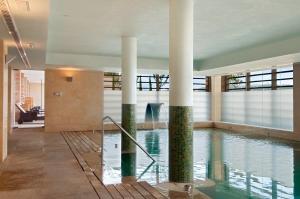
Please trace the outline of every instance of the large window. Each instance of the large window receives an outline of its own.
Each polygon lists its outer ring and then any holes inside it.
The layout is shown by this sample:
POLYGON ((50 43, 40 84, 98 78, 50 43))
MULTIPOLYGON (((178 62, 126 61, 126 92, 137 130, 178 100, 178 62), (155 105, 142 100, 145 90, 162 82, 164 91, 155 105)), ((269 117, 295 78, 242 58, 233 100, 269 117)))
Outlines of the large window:
POLYGON ((280 88, 293 87, 293 67, 283 67, 285 68, 281 68, 277 69, 277 74, 276 78, 277 82, 277 87, 280 88))
POLYGON ((272 70, 262 70, 264 71, 259 71, 248 73, 250 77, 251 78, 247 78, 250 79, 250 88, 246 90, 257 89, 272 89, 272 70))
POLYGON ((227 92, 222 92, 222 121, 226 122, 266 127, 286 130, 291 131, 293 130, 293 72, 292 67, 284 67, 281 68, 257 71, 231 76, 227 76, 226 79, 227 92))
MULTIPOLYGON (((137 89, 141 91, 168 91, 169 89, 169 75, 149 74, 141 74, 137 75, 137 89)), ((121 90, 122 81, 121 80, 121 74, 119 73, 105 73, 104 80, 104 88, 107 90, 121 90)), ((210 92, 210 79, 209 77, 201 76, 195 76, 193 79, 193 90, 197 92, 198 91, 210 92)))
POLYGON ((155 74, 151 75, 138 75, 137 78, 137 86, 138 90, 145 91, 150 91, 157 90, 155 91, 165 90, 169 90, 169 76, 167 75, 162 75, 155 74))
POLYGON ((246 75, 242 73, 238 73, 240 74, 228 75, 230 76, 225 76, 226 91, 235 90, 245 90, 246 88, 246 75))
POLYGON ((121 77, 120 73, 114 73, 106 72, 108 73, 104 73, 104 88, 107 90, 121 90, 121 77))
POLYGON ((275 69, 271 69, 259 71, 249 72, 245 73, 241 73, 230 75, 224 77, 224 91, 240 91, 242 90, 247 91, 261 89, 274 90, 282 88, 286 88, 293 87, 293 68, 289 66, 288 67, 284 67, 275 69))

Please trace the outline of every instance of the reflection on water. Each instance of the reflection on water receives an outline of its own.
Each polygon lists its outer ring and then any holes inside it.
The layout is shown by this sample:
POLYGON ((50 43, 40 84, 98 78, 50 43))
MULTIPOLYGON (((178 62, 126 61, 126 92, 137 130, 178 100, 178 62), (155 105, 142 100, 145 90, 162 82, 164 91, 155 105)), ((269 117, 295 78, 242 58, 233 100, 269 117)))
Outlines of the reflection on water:
MULTIPOLYGON (((194 179, 202 182, 198 185, 197 189, 214 198, 273 198, 300 198, 300 144, 287 145, 276 142, 263 139, 251 139, 213 129, 205 129, 194 132, 194 179)), ((128 164, 128 158, 131 162, 132 157, 122 157, 122 165, 126 163, 126 167, 131 172, 135 172, 136 178, 147 181, 152 184, 157 184, 163 182, 168 181, 168 134, 167 130, 156 130, 152 131, 139 131, 137 134, 137 141, 158 161, 154 164, 149 166, 152 161, 143 152, 138 149, 135 157, 136 165, 128 164)), ((105 145, 104 159, 105 163, 104 182, 108 184, 121 182, 121 155, 120 146, 121 138, 120 134, 107 134, 104 141, 105 145)))

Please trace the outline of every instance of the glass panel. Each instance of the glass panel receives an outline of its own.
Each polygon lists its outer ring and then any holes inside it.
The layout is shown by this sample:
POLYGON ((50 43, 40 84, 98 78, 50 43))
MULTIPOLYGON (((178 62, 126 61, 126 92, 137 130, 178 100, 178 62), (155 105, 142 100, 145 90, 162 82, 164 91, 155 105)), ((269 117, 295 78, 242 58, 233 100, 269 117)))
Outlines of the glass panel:
POLYGON ((293 85, 293 67, 289 66, 291 67, 278 68, 277 71, 277 85, 279 88, 281 87, 285 88, 283 87, 292 87, 293 85))
POLYGON ((287 88, 288 89, 270 90, 255 90, 248 92, 223 92, 222 97, 222 121, 234 123, 245 124, 275 128, 287 130, 293 130, 293 89, 287 88))
MULTIPOLYGON (((167 122, 169 117, 169 92, 167 91, 154 92, 149 92, 149 88, 148 91, 137 91, 137 95, 136 116, 137 122, 145 122, 145 117, 146 107, 148 103, 164 103, 161 107, 160 114, 160 121, 167 122)), ((193 111, 194 121, 206 121, 210 120, 211 116, 211 110, 210 106, 211 96, 209 92, 194 92, 193 98, 194 102, 193 111)), ((109 115, 118 122, 121 122, 121 116, 122 92, 119 90, 104 90, 104 115, 109 115)))

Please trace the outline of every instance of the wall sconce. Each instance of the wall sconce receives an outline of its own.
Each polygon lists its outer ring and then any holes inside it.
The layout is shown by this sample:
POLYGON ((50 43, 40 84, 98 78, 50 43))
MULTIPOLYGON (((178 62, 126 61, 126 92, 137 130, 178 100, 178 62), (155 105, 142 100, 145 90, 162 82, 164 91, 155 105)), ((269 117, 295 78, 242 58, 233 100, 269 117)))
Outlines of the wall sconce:
POLYGON ((66 79, 67 82, 73 82, 73 77, 71 76, 67 76, 66 79))

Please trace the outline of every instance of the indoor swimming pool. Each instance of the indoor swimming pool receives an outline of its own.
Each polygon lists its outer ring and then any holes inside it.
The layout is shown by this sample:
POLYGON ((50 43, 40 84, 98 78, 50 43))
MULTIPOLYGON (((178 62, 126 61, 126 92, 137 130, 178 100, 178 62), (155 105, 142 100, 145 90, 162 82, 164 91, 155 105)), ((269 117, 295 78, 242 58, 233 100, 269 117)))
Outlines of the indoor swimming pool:
MULTIPOLYGON (((271 140, 260 138, 248 138, 244 136, 236 134, 231 134, 223 130, 211 129, 194 130, 194 177, 196 189, 204 193, 212 198, 229 198, 233 199, 238 198, 298 198, 300 190, 300 143, 286 144, 275 140, 271 140)), ((136 154, 135 175, 139 180, 144 180, 154 185, 168 181, 168 130, 161 130, 142 131, 138 131, 137 136, 137 141, 156 159, 155 163, 151 164, 151 159, 144 153, 138 149, 136 154)), ((104 158, 105 168, 103 180, 107 184, 117 183, 121 182, 121 136, 119 133, 105 134, 104 145, 104 158)))

